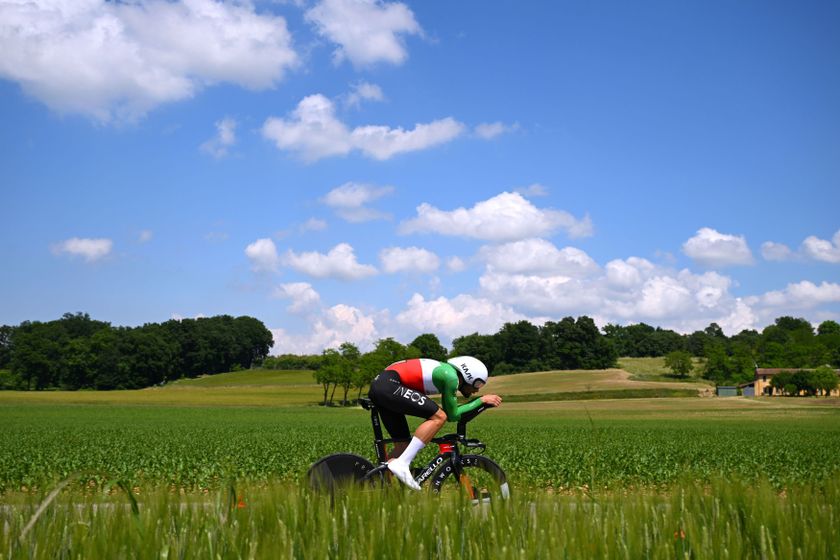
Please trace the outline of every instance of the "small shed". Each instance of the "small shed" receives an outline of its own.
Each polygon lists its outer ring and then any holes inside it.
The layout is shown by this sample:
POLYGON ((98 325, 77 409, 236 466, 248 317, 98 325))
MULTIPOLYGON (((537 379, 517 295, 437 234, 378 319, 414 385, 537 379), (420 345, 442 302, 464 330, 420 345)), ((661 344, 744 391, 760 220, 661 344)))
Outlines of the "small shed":
POLYGON ((716 395, 720 397, 733 397, 738 396, 738 386, 716 386, 716 395))
POLYGON ((745 383, 738 386, 741 391, 741 394, 746 397, 755 397, 755 381, 749 383, 745 383))

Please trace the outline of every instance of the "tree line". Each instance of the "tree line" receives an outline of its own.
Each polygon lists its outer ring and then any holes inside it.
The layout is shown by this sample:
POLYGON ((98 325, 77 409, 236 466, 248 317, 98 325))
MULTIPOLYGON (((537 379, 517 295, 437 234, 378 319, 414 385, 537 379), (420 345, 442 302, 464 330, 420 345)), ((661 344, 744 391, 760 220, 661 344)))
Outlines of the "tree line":
POLYGON ((24 322, 15 327, 0 326, 0 370, 9 369, 0 378, 0 388, 15 389, 136 389, 160 384, 173 379, 226 372, 249 367, 264 360, 273 344, 272 334, 258 319, 245 316, 235 318, 227 315, 195 319, 171 320, 160 324, 152 323, 134 328, 112 326, 106 322, 94 320, 86 313, 67 314, 58 320, 45 322, 24 322))
POLYGON ((323 388, 323 405, 339 404, 335 394, 339 391, 340 404, 349 404, 348 396, 360 397, 364 388, 388 365, 399 360, 423 357, 443 361, 452 356, 470 355, 484 361, 493 376, 550 369, 600 369, 615 366, 617 355, 591 318, 583 316, 577 319, 569 318, 536 326, 527 321, 506 324, 494 335, 484 335, 475 333, 454 339, 451 350, 447 350, 434 333, 422 333, 406 346, 391 338, 379 339, 371 352, 361 353, 356 345, 346 342, 335 349, 326 349, 319 355, 297 355, 287 354, 269 357, 264 360, 263 367, 275 369, 312 369, 314 378, 323 388))
MULTIPOLYGON (((663 334, 660 330, 645 326, 645 331, 656 341, 670 340, 671 344, 663 344, 658 351, 665 352, 666 362, 676 374, 686 375, 695 368, 701 376, 719 385, 739 384, 752 381, 756 367, 769 368, 815 369, 824 366, 840 367, 840 323, 829 320, 823 322, 815 329, 806 319, 783 316, 760 332, 756 330, 744 330, 728 338, 717 324, 712 323, 706 329, 683 336, 681 341, 663 334), (702 358, 699 368, 691 366, 691 356, 702 358)), ((636 335, 641 330, 637 324, 631 327, 636 335)))
POLYGON ((494 334, 473 333, 453 339, 451 351, 445 348, 434 333, 423 333, 405 346, 392 338, 379 339, 371 352, 363 353, 355 345, 348 342, 317 355, 267 355, 273 343, 271 333, 256 318, 224 316, 149 324, 136 328, 115 327, 78 312, 50 322, 25 322, 16 327, 0 326, 0 371, 0 388, 28 388, 105 389, 146 387, 176 378, 218 373, 257 366, 273 369, 312 369, 317 382, 324 387, 324 403, 335 402, 336 391, 344 403, 355 389, 356 397, 380 370, 394 361, 423 356, 443 361, 449 356, 472 355, 484 361, 492 375, 559 369, 603 369, 617 366, 617 357, 667 357, 666 362, 677 375, 687 375, 693 371, 717 384, 735 384, 752 380, 755 367, 780 368, 816 368, 826 365, 840 367, 840 324, 827 319, 814 328, 806 319, 783 316, 762 330, 744 330, 729 338, 716 323, 687 335, 641 323, 623 326, 610 323, 600 330, 589 316, 568 317, 538 326, 524 320, 505 324, 494 334))
POLYGON ((687 335, 641 323, 624 326, 609 323, 600 331, 590 317, 582 316, 576 319, 569 317, 537 326, 525 320, 506 324, 495 334, 472 334, 455 338, 449 352, 434 334, 426 333, 405 346, 390 338, 379 340, 372 352, 363 355, 354 344, 346 343, 337 349, 326 350, 320 355, 283 355, 266 358, 264 367, 279 369, 311 369, 324 390, 323 399, 325 404, 333 403, 336 391, 340 388, 343 403, 351 390, 361 391, 385 365, 401 359, 424 357, 442 360, 449 356, 472 355, 482 360, 494 376, 533 371, 564 369, 603 369, 617 366, 617 356, 638 357, 666 357, 665 364, 678 376, 684 377, 693 372, 717 384, 736 384, 753 380, 755 367, 787 368, 818 368, 825 365, 840 367, 840 324, 830 320, 822 322, 816 329, 803 318, 781 317, 761 331, 745 330, 728 338, 716 323, 687 335))

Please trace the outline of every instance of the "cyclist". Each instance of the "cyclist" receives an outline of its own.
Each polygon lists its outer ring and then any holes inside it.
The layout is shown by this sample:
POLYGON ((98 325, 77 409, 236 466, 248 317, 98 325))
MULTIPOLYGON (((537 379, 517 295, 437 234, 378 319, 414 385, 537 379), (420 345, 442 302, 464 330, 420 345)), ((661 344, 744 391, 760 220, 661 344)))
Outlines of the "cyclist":
POLYGON ((486 395, 462 405, 457 405, 456 390, 467 398, 478 391, 488 381, 488 370, 482 362, 474 357, 462 356, 452 358, 444 362, 422 358, 399 361, 390 365, 372 381, 368 397, 377 405, 381 419, 392 438, 406 440, 395 443, 388 469, 402 482, 414 490, 421 490, 410 471, 410 463, 447 421, 458 421, 461 415, 477 408, 483 403, 496 407, 500 405, 502 400, 498 395, 486 395), (425 419, 408 443, 410 434, 406 414, 425 419), (442 409, 427 395, 441 393, 442 409))

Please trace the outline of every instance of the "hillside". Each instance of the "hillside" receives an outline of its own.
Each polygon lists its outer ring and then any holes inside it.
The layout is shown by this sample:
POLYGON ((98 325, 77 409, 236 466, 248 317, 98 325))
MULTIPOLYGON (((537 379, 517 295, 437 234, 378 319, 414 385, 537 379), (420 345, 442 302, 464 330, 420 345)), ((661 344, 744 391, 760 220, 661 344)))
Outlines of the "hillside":
MULTIPOLYGON (((314 405, 323 399, 323 388, 314 382, 311 371, 305 370, 286 371, 258 369, 220 374, 176 381, 163 386, 137 390, 113 391, 0 391, 0 403, 29 402, 76 404, 114 403, 140 405, 229 406, 287 406, 314 405)), ((703 383, 634 381, 629 372, 619 369, 601 370, 558 371, 527 373, 492 378, 486 391, 496 393, 513 400, 560 400, 573 398, 596 398, 614 398, 618 396, 629 396, 631 391, 640 391, 632 396, 656 396, 655 390, 685 390, 702 391, 711 387, 703 383)), ((351 390, 347 398, 356 399, 358 390, 351 390)), ((340 400, 343 392, 338 388, 334 399, 340 400)))

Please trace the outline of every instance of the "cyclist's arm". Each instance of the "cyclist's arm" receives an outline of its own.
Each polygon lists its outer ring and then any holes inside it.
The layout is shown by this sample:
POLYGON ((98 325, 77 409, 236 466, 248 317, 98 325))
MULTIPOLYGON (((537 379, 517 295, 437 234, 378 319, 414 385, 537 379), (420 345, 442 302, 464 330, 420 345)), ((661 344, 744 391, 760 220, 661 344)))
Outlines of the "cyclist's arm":
POLYGON ((441 393, 442 407, 447 416, 447 421, 458 421, 463 413, 472 411, 482 405, 481 399, 477 398, 469 402, 459 406, 457 402, 456 394, 458 387, 458 378, 454 368, 448 364, 443 364, 433 370, 433 381, 441 393))

